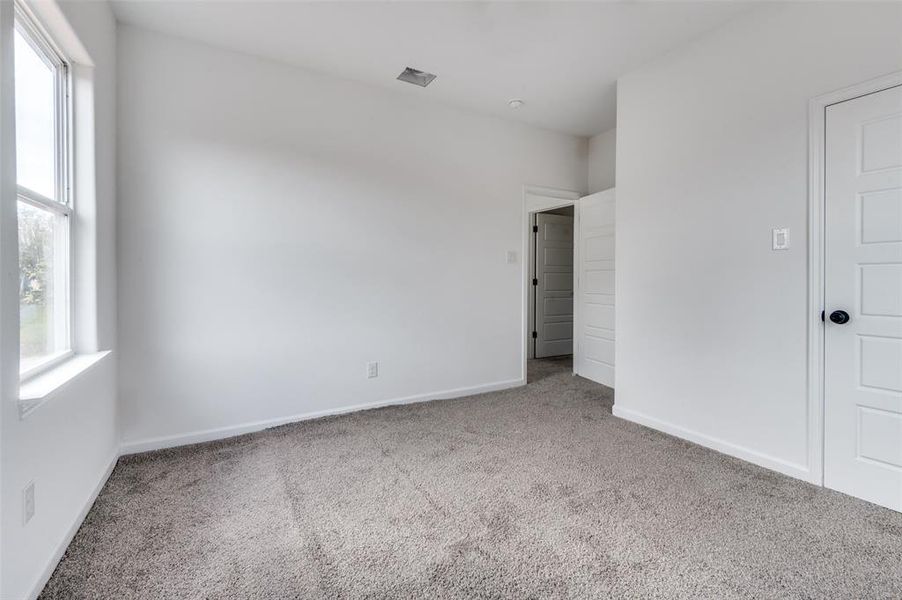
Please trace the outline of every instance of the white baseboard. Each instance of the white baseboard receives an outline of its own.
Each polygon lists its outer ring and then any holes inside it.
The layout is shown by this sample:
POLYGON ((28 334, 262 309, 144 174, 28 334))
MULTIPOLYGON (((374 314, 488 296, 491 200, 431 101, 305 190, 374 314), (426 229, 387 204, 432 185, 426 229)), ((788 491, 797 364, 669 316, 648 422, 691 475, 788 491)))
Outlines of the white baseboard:
POLYGON ((66 550, 81 526, 101 491, 106 484, 120 456, 118 450, 112 454, 107 465, 89 496, 86 500, 75 519, 48 560, 38 579, 27 596, 28 600, 34 600, 38 597, 59 563, 66 550))
POLYGON ((786 475, 809 482, 818 484, 812 477, 811 471, 807 466, 777 458, 769 455, 670 423, 633 410, 620 407, 615 402, 613 409, 614 416, 687 440, 700 445, 786 475))
POLYGON ((263 430, 269 428, 296 422, 394 405, 410 404, 435 400, 457 398, 513 388, 525 385, 525 379, 516 379, 410 396, 323 410, 252 422, 210 429, 123 443, 120 448, 120 455, 125 455, 186 445, 223 439, 263 430))

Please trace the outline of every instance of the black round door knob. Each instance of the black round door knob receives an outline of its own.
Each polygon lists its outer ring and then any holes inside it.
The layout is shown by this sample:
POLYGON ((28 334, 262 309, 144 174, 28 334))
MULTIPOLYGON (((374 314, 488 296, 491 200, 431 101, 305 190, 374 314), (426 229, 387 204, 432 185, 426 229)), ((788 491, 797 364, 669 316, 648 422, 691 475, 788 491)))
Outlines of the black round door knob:
POLYGON ((850 317, 848 313, 842 310, 837 310, 830 313, 829 317, 832 322, 836 324, 844 324, 850 321, 850 317))

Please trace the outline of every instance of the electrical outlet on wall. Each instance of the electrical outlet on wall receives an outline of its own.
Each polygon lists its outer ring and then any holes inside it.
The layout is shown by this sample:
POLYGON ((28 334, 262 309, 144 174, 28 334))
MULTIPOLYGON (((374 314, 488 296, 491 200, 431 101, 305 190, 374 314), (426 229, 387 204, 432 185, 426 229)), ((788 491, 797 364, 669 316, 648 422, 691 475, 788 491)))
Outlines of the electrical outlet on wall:
POLYGON ((31 520, 35 513, 35 484, 33 480, 26 485, 23 491, 23 524, 27 524, 31 520))
POLYGON ((378 377, 378 362, 367 362, 367 378, 374 378, 378 377))

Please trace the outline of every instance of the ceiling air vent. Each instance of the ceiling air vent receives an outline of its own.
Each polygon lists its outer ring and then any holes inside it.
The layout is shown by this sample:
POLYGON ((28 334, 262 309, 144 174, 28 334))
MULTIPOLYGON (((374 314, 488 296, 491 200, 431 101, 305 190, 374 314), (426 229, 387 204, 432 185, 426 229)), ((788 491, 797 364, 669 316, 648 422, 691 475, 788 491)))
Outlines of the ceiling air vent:
POLYGON ((398 80, 424 87, 428 86, 436 77, 436 75, 408 67, 397 77, 398 80))

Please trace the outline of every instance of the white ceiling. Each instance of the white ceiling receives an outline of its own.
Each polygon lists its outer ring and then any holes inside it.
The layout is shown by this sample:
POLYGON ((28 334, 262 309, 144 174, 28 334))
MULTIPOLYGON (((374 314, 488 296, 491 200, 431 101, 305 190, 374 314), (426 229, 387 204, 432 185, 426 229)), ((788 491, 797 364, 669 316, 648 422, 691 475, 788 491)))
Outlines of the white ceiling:
POLYGON ((192 0, 156 2, 119 0, 112 3, 117 17, 121 22, 397 90, 404 93, 585 137, 615 127, 616 80, 620 75, 720 25, 751 6, 745 2, 441 2, 293 2, 192 0), (427 89, 395 80, 406 65, 439 75, 427 89), (507 104, 510 98, 523 98, 525 105, 514 111, 507 104))

